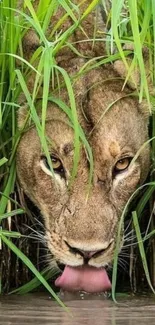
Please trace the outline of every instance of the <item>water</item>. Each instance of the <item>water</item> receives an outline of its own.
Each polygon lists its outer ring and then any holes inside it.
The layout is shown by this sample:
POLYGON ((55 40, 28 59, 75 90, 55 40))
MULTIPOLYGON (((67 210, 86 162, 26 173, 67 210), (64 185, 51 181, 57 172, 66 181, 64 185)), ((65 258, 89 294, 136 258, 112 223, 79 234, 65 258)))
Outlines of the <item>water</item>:
POLYGON ((116 304, 102 296, 98 297, 92 296, 83 296, 78 297, 73 295, 68 295, 63 298, 70 310, 71 314, 69 314, 60 307, 46 295, 29 295, 25 296, 17 296, 1 297, 0 304, 0 325, 12 325, 16 324, 33 325, 55 325, 53 324, 62 325, 142 325, 155 324, 155 298, 150 298, 144 297, 139 299, 130 297, 128 298, 123 298, 119 299, 119 304, 116 304))

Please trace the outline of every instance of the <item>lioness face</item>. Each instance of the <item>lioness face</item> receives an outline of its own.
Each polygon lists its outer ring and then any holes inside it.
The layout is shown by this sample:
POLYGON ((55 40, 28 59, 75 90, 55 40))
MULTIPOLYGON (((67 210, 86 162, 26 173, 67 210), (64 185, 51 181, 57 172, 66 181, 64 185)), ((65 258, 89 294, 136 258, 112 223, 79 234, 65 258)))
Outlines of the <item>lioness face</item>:
MULTIPOLYGON (((149 166, 149 149, 146 145, 135 162, 131 164, 132 159, 140 147, 147 139, 147 123, 135 100, 126 98, 119 101, 101 117, 103 113, 103 106, 107 104, 102 97, 105 92, 105 87, 98 90, 98 95, 93 89, 86 105, 85 113, 89 122, 83 121, 83 127, 93 152, 94 162, 94 170, 92 186, 88 196, 87 188, 89 173, 89 162, 85 148, 81 144, 79 165, 76 178, 69 189, 68 186, 73 166, 74 144, 74 133, 68 122, 67 118, 59 109, 49 104, 48 113, 50 117, 46 124, 46 135, 50 142, 49 150, 53 164, 54 176, 52 174, 46 158, 42 152, 40 142, 35 128, 31 127, 23 136, 20 142, 17 153, 17 169, 19 181, 25 192, 40 210, 44 218, 48 248, 57 261, 65 265, 65 270, 61 277, 56 281, 56 285, 68 290, 83 290, 91 292, 102 291, 110 287, 110 282, 104 268, 112 261, 115 247, 118 225, 121 213, 130 196, 135 190, 137 186, 145 180, 149 166)), ((116 92, 111 90, 108 98, 108 86, 106 95, 108 103, 109 98, 115 98, 116 92)), ((122 243, 123 241, 123 230, 122 232, 122 243)))

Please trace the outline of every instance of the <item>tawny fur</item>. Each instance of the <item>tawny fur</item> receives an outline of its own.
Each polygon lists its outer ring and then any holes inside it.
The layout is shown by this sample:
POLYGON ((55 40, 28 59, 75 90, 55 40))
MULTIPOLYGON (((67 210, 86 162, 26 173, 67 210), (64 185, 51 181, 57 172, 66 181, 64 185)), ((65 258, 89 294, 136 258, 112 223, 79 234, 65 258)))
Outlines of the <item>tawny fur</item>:
MULTIPOLYGON (((74 132, 70 126, 67 116, 56 105, 49 103, 47 112, 46 133, 48 139, 50 139, 49 152, 54 154, 61 160, 65 173, 65 177, 56 174, 55 178, 49 175, 45 168, 41 164, 42 148, 34 125, 22 136, 17 152, 17 170, 19 182, 27 195, 40 210, 45 222, 47 243, 50 250, 56 259, 62 263, 74 266, 83 265, 83 259, 81 255, 72 253, 66 243, 81 250, 94 251, 107 248, 104 253, 89 260, 89 264, 98 267, 103 266, 112 261, 115 245, 119 220, 124 207, 130 196, 135 190, 146 178, 149 168, 149 146, 145 146, 134 164, 121 174, 113 176, 113 170, 116 162, 126 156, 133 157, 139 149, 148 138, 148 114, 144 114, 136 98, 130 95, 132 91, 128 86, 122 91, 124 81, 120 78, 119 71, 114 70, 111 64, 92 70, 76 80, 74 88, 79 119, 93 152, 94 162, 94 170, 92 187, 88 197, 87 188, 89 173, 89 164, 85 149, 81 144, 80 157, 77 175, 70 190, 67 188, 73 165, 74 132)), ((83 58, 77 58, 75 54, 64 50, 57 58, 60 65, 64 67, 70 76, 74 75, 87 60, 83 58)), ((92 39, 95 13, 92 13, 83 25, 87 34, 92 39)), ((76 48, 85 55, 92 54, 94 50, 87 42, 76 48)), ((68 92, 63 88, 60 93, 60 98, 69 106, 68 92)), ((21 127, 25 119, 26 110, 22 108, 19 114, 19 126, 21 127)), ((85 38, 79 30, 72 37, 85 38)), ((24 44, 27 54, 29 51, 29 42, 24 44)), ((56 21, 61 17, 61 9, 55 17, 56 21)), ((104 50, 103 43, 100 48, 100 56, 104 50)), ((41 108, 38 102, 38 113, 40 117, 41 108)), ((54 96, 59 96, 57 91, 54 96)), ((85 5, 91 2, 87 1, 85 5)))

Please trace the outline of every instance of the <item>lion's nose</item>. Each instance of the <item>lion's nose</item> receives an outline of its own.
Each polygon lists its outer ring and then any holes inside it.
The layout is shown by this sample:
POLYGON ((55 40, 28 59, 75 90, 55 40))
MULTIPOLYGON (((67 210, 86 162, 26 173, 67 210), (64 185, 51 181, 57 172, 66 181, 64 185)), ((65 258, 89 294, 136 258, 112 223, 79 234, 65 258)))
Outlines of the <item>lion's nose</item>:
POLYGON ((103 250, 88 251, 80 250, 81 249, 76 249, 76 252, 80 254, 80 255, 86 259, 89 259, 93 257, 94 255, 102 253, 103 250))
POLYGON ((92 257, 96 257, 104 253, 111 244, 111 243, 105 247, 101 249, 95 250, 86 250, 78 248, 79 247, 72 246, 66 242, 66 244, 69 248, 72 253, 77 254, 77 253, 83 257, 84 259, 88 260, 92 258, 92 257))

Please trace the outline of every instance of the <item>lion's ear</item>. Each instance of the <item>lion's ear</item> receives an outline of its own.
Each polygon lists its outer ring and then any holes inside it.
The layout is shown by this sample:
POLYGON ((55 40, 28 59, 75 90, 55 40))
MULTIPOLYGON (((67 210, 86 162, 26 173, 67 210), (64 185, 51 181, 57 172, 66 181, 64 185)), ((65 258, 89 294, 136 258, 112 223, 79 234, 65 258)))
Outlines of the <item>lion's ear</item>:
MULTIPOLYGON (((145 66, 146 74, 147 79, 150 93, 154 93, 155 91, 155 89, 154 89, 151 77, 151 73, 149 65, 149 53, 147 47, 143 48, 143 58, 145 66)), ((138 66, 136 66, 132 71, 127 82, 128 86, 132 89, 138 89, 140 85, 141 80, 141 76, 140 71, 138 66)), ((114 68, 120 76, 125 80, 128 74, 128 71, 125 65, 122 60, 118 60, 114 62, 114 68)), ((134 55, 134 48, 132 44, 128 44, 123 47, 124 50, 129 50, 133 52, 134 55)), ((130 69, 133 59, 133 57, 132 52, 130 56, 126 58, 128 66, 129 66, 130 69)))
MULTIPOLYGON (((153 94, 155 93, 155 88, 153 87, 153 83, 152 81, 150 68, 149 63, 149 53, 147 47, 143 48, 143 58, 145 66, 146 75, 148 83, 150 93, 153 94)), ((128 80, 127 81, 127 85, 132 89, 137 89, 140 87, 141 77, 140 71, 138 66, 136 66, 131 72, 131 73, 128 80)), ((118 60, 114 62, 114 68, 120 76, 124 79, 126 79, 128 72, 126 67, 122 60, 118 60)), ((134 48, 132 44, 127 44, 129 45, 126 45, 122 48, 125 50, 133 51, 133 55, 134 53, 134 48)), ((133 56, 132 54, 126 59, 129 67, 130 69, 133 60, 133 56)))
MULTIPOLYGON (((137 67, 136 66, 130 75, 127 81, 127 84, 130 88, 134 90, 138 88, 140 84, 140 73, 137 67)), ((125 80, 127 76, 128 72, 128 71, 123 61, 122 60, 118 60, 114 62, 114 70, 118 73, 120 77, 125 80)), ((132 61, 132 59, 131 58, 127 58, 127 63, 129 67, 130 68, 132 61)))
POLYGON ((146 119, 146 120, 149 125, 149 120, 151 112, 150 114, 150 111, 148 102, 145 98, 140 104, 139 102, 139 107, 140 111, 145 119, 146 119))
MULTIPOLYGON (((138 90, 140 89, 141 77, 140 71, 137 65, 132 71, 126 83, 132 90, 138 90)), ((152 82, 151 73, 149 65, 149 56, 148 49, 144 48, 143 49, 143 59, 144 59, 146 75, 149 89, 149 93, 153 95, 155 94, 155 89, 152 82)), ((116 61, 115 61, 113 66, 115 71, 117 72, 119 76, 123 78, 124 80, 126 79, 128 75, 128 71, 123 61, 122 60, 118 60, 116 61)), ((150 114, 150 109, 149 109, 147 100, 143 100, 140 106, 142 112, 147 118, 150 114)), ((130 70, 130 68, 133 60, 132 54, 126 59, 130 70)), ((124 46, 124 49, 133 51, 134 54, 134 52, 133 45, 127 45, 129 46, 124 46)))

